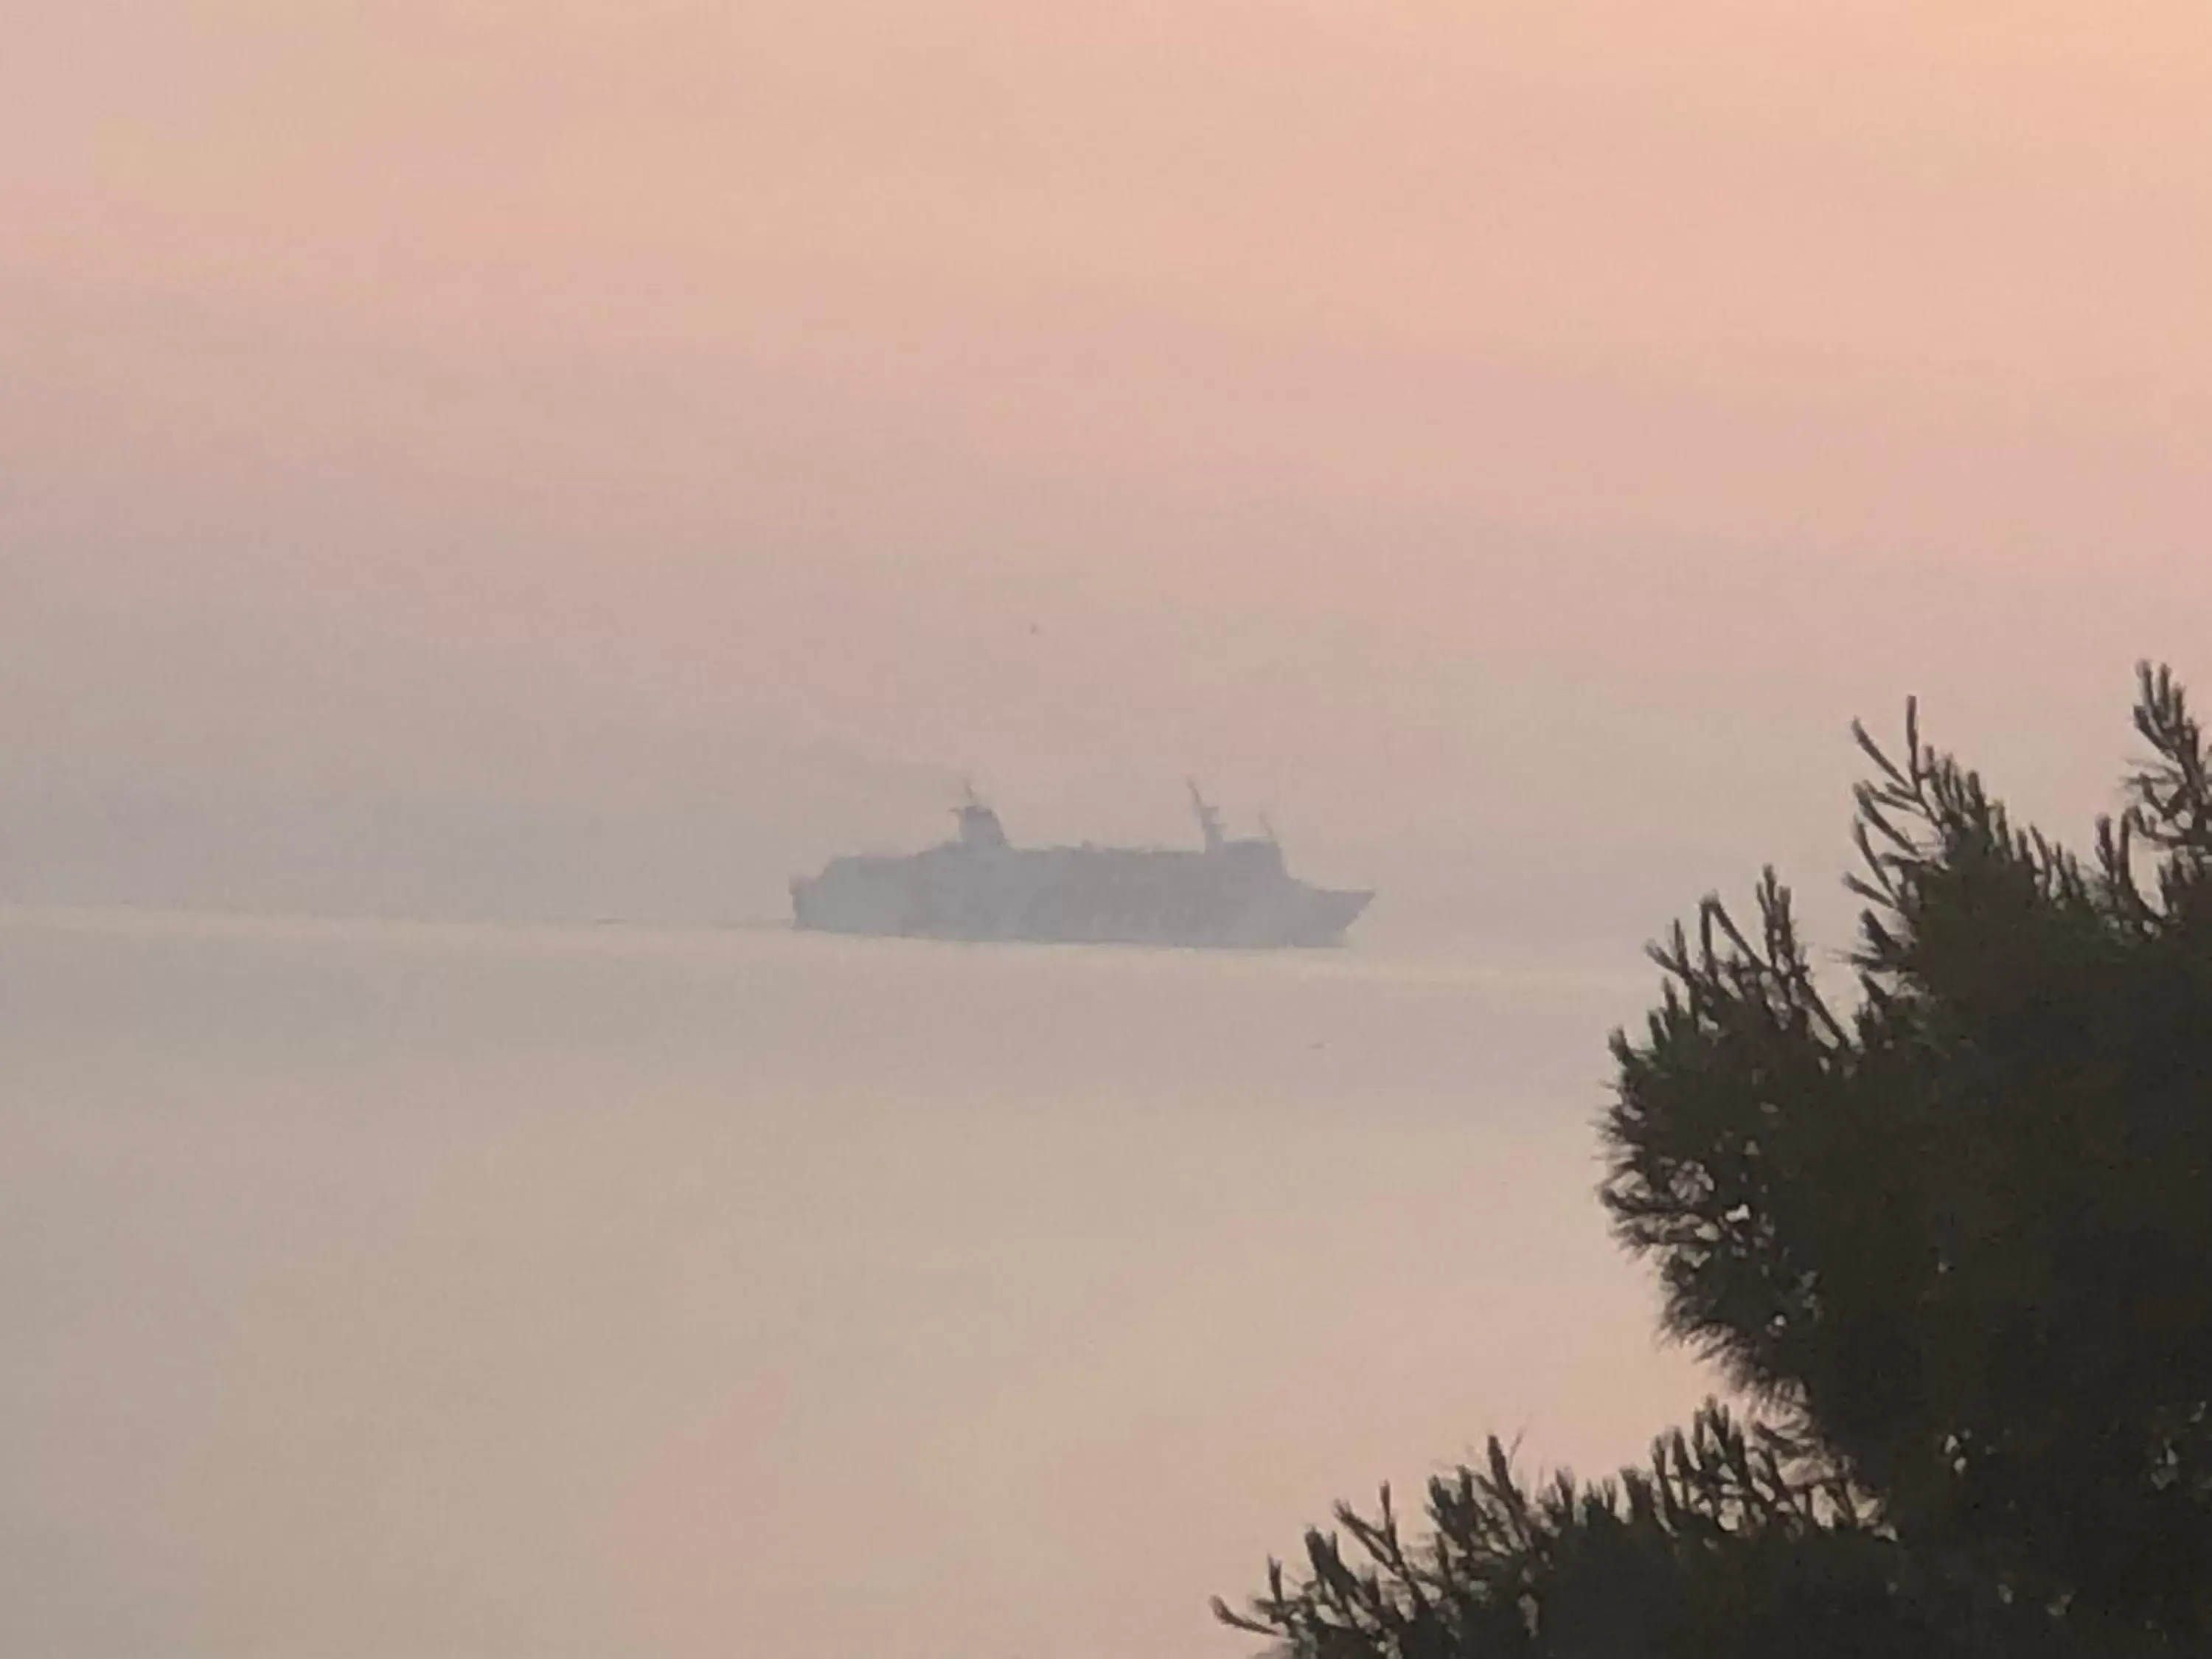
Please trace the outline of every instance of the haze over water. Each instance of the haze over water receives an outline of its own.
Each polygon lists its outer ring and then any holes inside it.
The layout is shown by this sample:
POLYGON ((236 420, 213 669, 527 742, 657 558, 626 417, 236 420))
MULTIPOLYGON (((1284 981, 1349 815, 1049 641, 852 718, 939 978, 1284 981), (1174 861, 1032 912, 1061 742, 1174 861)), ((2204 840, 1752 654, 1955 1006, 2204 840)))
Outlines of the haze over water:
POLYGON ((1498 1429, 1540 1461, 1603 1468, 1679 1418, 1701 1381, 1650 1343, 1650 1287, 1610 1246, 1591 1193, 1605 1029, 1646 1006, 1639 945, 1698 899, 1779 862, 1826 947, 1841 946, 1851 716, 1888 728, 1905 695, 2032 819, 2065 830, 2111 805, 2136 657, 2211 684, 2212 11, 2198 0, 1781 5, 1740 0, 10 0, 0 78, 0 1653, 322 1659, 607 1655, 1127 1659, 1243 1650, 1206 1618, 1334 1498, 1419 1477, 1498 1429), (1020 842, 1181 841, 1193 772, 1243 833, 1268 809, 1298 875, 1381 894, 1344 954, 1282 959, 839 945, 774 931, 789 879, 842 851, 924 845, 972 775, 1020 842))
POLYGON ((1632 1456, 1704 1386, 1650 1338, 1648 1285, 1609 1246, 1590 1192, 1601 1033, 1638 995, 1636 981, 1379 960, 871 944, 778 933, 437 928, 17 911, 0 921, 0 1051, 8 1056, 0 1389, 0 1643, 9 1652, 125 1656, 767 1654, 787 1658, 1238 1653, 1250 1644, 1207 1626, 1206 1596, 1242 1593, 1333 1497, 1418 1481, 1492 1428, 1588 1467, 1632 1456))

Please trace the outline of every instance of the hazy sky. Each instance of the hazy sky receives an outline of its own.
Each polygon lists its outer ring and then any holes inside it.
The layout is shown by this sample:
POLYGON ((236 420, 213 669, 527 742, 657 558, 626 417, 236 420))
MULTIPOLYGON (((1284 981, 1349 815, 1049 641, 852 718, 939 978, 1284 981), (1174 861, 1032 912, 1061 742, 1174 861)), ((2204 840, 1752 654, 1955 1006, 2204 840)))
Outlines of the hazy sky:
POLYGON ((1850 714, 1887 716, 1907 690, 2038 807, 2086 815, 2123 752, 2129 665, 2148 653, 2203 672, 2211 600, 2212 12, 2197 0, 1954 4, 1156 3, 248 0, 16 0, 0 66, 0 733, 15 805, 115 778, 372 801, 394 791, 611 800, 617 775, 726 766, 763 811, 824 751, 979 775, 1035 833, 1178 833, 1176 785, 1189 769, 1327 846, 1522 836, 1838 849, 1850 714))
POLYGON ((1186 771, 1238 816, 1272 806, 1300 872, 1382 890, 1340 972, 1381 988, 1252 998, 1212 963, 1100 988, 1118 957, 919 971, 743 934, 625 965, 483 971, 348 938, 205 956, 42 922, 0 941, 33 1105, 17 1104, 16 1390, 41 1616, 157 1621, 131 1564, 257 1632, 369 1608, 519 1640, 566 1620, 588 1550, 552 1537, 624 1478, 637 1601, 714 1652, 757 1600, 793 1655, 883 1651, 909 1605, 959 1601, 915 1650, 969 1653, 1000 1577, 1022 1575, 1036 1653, 1171 1651, 1112 1634, 1139 1616, 1224 1652, 1201 1607, 1340 1490, 1533 1423, 1538 1454, 1601 1462, 1671 1415, 1635 1274, 1603 1238, 1584 1140, 1614 1005, 1399 974, 1390 933, 1440 917, 1517 968, 1564 927, 1620 953, 1770 855, 1835 903, 1857 714, 1888 724, 1907 691, 2026 808, 2075 829, 2110 799, 2136 658, 2167 657, 2212 697, 2212 5, 2203 0, 8 0, 0 25, 0 900, 692 922, 781 913, 785 877, 836 852, 933 834, 960 772, 993 790, 1018 836, 1180 836, 1186 771), (893 1555, 903 1587, 777 1579, 821 1528, 927 1520, 969 1448, 1006 1482, 961 1490, 949 1558, 893 1555), (1152 1469, 1183 1479, 1217 1550, 1140 1607, 1121 1578, 1166 1559, 1152 1469), (1098 1218, 1092 1272, 1118 1357, 1102 1369, 1059 1316, 1067 1260, 1036 1240, 1098 1218), (754 1400, 732 1309, 752 1280, 800 1357, 754 1400), (1031 1345, 971 1399, 935 1370, 971 1330, 1031 1345), (760 1237, 783 1212, 851 1249, 789 1282, 760 1237), (781 1444, 835 1473, 792 1516, 781 1444), (1109 1522, 1060 1497, 1122 1480, 1109 1522), (868 1458, 910 1455, 881 1514, 868 1458), (877 1308, 892 1346, 845 1350, 877 1308), (476 1538, 480 1582, 439 1553, 476 1538), (1217 1414, 1181 1415, 1206 1371, 1217 1414))

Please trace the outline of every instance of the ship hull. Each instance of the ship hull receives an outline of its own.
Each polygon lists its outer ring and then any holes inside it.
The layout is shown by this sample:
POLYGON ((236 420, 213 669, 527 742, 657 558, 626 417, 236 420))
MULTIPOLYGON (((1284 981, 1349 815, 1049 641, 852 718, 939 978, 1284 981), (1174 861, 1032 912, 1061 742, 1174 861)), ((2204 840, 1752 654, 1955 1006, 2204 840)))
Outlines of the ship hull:
POLYGON ((1095 849, 1010 849, 982 854, 954 848, 901 858, 850 858, 836 860, 818 876, 793 884, 794 926, 803 930, 858 935, 981 942, 1078 943, 1233 949, 1318 948, 1337 945, 1372 897, 1367 891, 1318 889, 1291 878, 1268 861, 1207 854, 1095 849))

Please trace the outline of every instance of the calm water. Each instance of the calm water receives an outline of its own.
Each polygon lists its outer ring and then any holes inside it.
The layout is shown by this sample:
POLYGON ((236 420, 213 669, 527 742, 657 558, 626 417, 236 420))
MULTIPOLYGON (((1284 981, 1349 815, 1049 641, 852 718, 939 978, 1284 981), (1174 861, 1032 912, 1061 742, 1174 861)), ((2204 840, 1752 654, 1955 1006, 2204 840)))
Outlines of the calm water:
POLYGON ((1209 1624, 1206 1596, 1245 1592, 1333 1498, 1414 1481, 1496 1427, 1542 1457, 1593 1467, 1628 1456, 1703 1390, 1686 1361, 1654 1346, 1647 1281, 1612 1249, 1591 1194, 1606 1027, 1641 1008, 1648 976, 1522 975, 1460 963, 822 942, 773 933, 505 932, 0 913, 0 1653, 198 1659, 712 1654, 769 1659, 1231 1659, 1254 1644, 1209 1624))

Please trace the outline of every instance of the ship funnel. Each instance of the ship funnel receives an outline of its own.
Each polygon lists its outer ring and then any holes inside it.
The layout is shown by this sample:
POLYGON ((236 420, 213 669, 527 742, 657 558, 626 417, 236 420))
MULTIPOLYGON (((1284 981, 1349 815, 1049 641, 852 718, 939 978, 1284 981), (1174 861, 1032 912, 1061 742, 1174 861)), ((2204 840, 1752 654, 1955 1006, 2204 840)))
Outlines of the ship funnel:
POLYGON ((1004 848, 1009 842, 996 812, 978 795, 969 781, 963 780, 963 803, 955 810, 959 827, 959 844, 966 848, 988 849, 1004 848))

